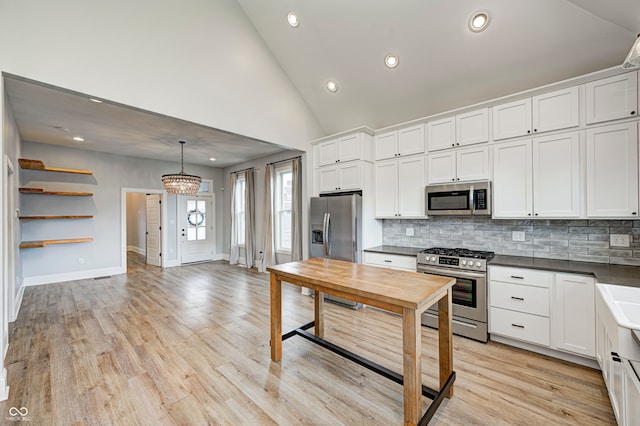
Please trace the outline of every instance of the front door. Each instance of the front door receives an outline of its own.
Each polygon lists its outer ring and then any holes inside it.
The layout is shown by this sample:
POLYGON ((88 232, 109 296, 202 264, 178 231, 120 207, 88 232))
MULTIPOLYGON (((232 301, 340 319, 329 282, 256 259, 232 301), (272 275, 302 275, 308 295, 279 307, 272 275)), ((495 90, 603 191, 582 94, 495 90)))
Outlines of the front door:
POLYGON ((148 265, 161 266, 161 198, 161 194, 146 194, 146 262, 148 265))
POLYGON ((187 263, 213 260, 214 223, 213 204, 213 198, 209 196, 179 196, 179 218, 180 222, 179 233, 179 237, 181 240, 181 264, 187 263))

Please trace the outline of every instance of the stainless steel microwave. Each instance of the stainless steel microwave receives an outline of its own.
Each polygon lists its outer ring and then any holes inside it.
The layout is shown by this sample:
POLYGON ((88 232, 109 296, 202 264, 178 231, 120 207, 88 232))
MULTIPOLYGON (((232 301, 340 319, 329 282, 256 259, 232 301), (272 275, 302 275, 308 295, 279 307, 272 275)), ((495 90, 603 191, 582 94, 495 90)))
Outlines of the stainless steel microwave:
POLYGON ((491 193, 491 182, 486 180, 480 181, 446 184, 435 184, 426 186, 426 194, 425 198, 427 215, 469 215, 486 216, 491 215, 491 206, 492 202, 491 193))

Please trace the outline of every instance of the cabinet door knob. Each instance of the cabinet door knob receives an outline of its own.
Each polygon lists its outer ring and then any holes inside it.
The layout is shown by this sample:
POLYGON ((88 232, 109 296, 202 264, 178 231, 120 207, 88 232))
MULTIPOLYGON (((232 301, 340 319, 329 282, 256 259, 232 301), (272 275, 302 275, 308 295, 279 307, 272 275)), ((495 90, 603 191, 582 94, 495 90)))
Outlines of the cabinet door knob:
POLYGON ((534 132, 537 132, 537 129, 534 129, 534 132))
POLYGON ((631 115, 635 115, 636 111, 631 111, 631 115))
POLYGON ((636 215, 638 213, 636 212, 632 212, 632 215, 636 215))
POLYGON ((456 143, 457 146, 461 145, 459 144, 461 143, 456 143))
POLYGON ((452 147, 456 145, 454 144, 453 142, 451 145, 452 147))
POLYGON ((455 178, 450 179, 453 181, 455 181, 455 178))
POLYGON ((460 179, 461 178, 457 178, 458 182, 460 179))
POLYGON ((527 130, 527 134, 530 134, 532 132, 529 130, 527 130))
POLYGON ((528 213, 528 216, 531 216, 531 213, 528 213))
POLYGON ((535 216, 538 216, 538 213, 535 213, 535 216))

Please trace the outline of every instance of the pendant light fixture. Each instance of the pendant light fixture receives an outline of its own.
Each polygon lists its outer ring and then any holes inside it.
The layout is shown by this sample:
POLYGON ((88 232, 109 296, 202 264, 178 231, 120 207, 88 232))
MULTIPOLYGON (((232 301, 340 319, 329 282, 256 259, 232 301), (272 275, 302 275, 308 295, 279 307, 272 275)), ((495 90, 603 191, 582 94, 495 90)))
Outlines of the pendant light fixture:
POLYGON ((640 66, 640 34, 639 34, 635 41, 626 58, 621 68, 632 68, 640 66))
POLYGON ((201 181, 201 177, 184 173, 183 155, 185 141, 178 141, 181 145, 181 172, 177 174, 167 174, 162 176, 162 181, 168 194, 183 195, 195 195, 199 190, 201 181))

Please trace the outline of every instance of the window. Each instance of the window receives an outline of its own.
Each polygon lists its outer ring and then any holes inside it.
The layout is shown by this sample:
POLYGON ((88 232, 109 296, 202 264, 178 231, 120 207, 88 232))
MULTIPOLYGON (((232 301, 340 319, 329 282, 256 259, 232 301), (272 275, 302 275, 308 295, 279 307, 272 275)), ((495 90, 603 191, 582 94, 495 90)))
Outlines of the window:
POLYGON ((237 242, 239 246, 243 246, 245 243, 245 189, 246 179, 243 177, 238 177, 236 184, 236 189, 235 206, 237 229, 237 242))
POLYGON ((275 233, 275 246, 277 251, 290 253, 292 245, 292 195, 292 170, 290 166, 275 169, 276 178, 275 197, 275 233))
POLYGON ((189 199, 186 206, 187 210, 187 241, 193 241, 206 240, 206 225, 206 202, 203 200, 189 199))

